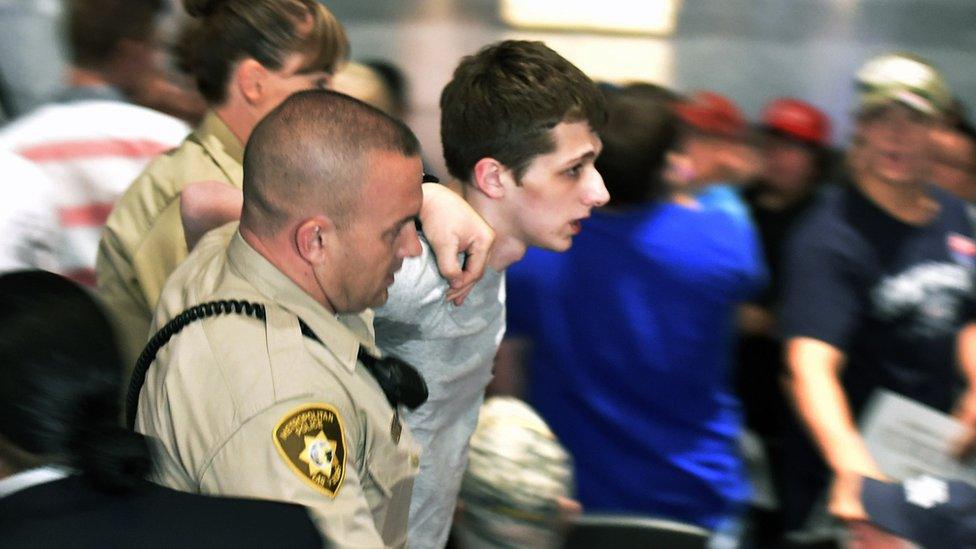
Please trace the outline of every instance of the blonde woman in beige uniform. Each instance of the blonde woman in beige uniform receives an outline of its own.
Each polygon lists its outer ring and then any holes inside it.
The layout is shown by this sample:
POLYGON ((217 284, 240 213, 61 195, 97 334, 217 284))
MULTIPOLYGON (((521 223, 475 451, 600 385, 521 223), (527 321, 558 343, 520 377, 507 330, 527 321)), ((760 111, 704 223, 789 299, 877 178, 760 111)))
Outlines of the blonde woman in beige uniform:
MULTIPOLYGON (((127 364, 133 363, 147 341, 152 314, 166 278, 187 255, 187 241, 181 221, 180 205, 183 187, 198 182, 241 189, 243 147, 258 121, 295 91, 329 87, 331 77, 348 56, 348 41, 343 27, 322 4, 313 0, 183 0, 184 9, 197 20, 189 27, 178 52, 182 65, 193 75, 210 108, 201 124, 180 146, 153 161, 119 200, 108 220, 99 247, 96 272, 99 293, 116 320, 127 364)), ((473 254, 464 274, 455 260, 457 253, 442 253, 444 273, 462 294, 480 275, 492 240, 490 229, 467 209, 457 209, 457 203, 446 189, 426 184, 424 194, 427 199, 422 217, 426 220, 431 206, 445 199, 451 208, 435 208, 439 215, 452 215, 451 220, 428 222, 428 232, 435 242, 450 249, 465 248, 473 254)))

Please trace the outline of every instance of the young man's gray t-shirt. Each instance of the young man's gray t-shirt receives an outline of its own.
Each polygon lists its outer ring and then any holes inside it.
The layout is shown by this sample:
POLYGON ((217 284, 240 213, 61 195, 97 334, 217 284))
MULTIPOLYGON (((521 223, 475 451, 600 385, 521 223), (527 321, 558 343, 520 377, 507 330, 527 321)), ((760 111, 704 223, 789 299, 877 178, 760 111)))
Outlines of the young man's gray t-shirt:
POLYGON ((416 410, 405 414, 405 419, 422 450, 419 474, 415 482, 410 511, 408 541, 409 548, 442 548, 447 540, 461 482, 467 463, 469 440, 475 428, 485 389, 492 377, 493 360, 505 331, 505 275, 488 269, 461 306, 457 307, 444 299, 450 286, 439 274, 434 256, 427 242, 421 237, 422 255, 405 260, 390 289, 388 303, 376 310, 375 327, 378 345, 384 352, 401 358, 418 368, 428 384, 429 400, 416 410))

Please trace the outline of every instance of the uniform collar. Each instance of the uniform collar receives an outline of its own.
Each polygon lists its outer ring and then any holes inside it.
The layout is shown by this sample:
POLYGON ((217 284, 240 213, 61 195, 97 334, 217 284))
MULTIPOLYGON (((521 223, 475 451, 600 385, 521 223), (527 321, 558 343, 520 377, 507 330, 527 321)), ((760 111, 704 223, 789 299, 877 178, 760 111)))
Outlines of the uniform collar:
POLYGON ((214 111, 210 110, 206 114, 203 120, 194 132, 194 138, 205 150, 227 177, 234 186, 240 189, 243 183, 243 161, 244 147, 238 139, 214 111))
POLYGON ((360 345, 376 357, 380 354, 375 344, 372 310, 367 310, 360 313, 335 315, 322 306, 247 243, 239 232, 235 232, 228 249, 228 262, 241 276, 271 301, 296 315, 307 324, 322 342, 350 372, 355 369, 360 345))

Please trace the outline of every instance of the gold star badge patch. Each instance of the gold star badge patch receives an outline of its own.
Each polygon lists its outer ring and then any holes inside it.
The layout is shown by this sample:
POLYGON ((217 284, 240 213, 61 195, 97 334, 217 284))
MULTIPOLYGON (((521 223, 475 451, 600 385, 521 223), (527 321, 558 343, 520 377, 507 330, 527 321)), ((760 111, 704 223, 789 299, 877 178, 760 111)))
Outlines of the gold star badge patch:
POLYGON ((333 498, 337 495, 344 478, 346 453, 345 449, 344 430, 341 418, 335 408, 326 404, 308 404, 293 410, 276 425, 273 436, 278 452, 291 470, 317 490, 333 498))

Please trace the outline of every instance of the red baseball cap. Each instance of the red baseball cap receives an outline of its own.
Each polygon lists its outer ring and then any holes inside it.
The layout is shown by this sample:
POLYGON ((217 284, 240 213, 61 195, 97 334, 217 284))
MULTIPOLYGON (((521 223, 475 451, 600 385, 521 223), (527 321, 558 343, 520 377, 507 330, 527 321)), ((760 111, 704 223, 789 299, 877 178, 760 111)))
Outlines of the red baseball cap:
POLYGON ((734 102, 722 95, 713 92, 703 91, 697 91, 687 98, 678 102, 674 106, 674 113, 685 123, 701 132, 729 137, 738 137, 745 133, 747 126, 745 119, 734 102))
POLYGON ((821 111, 809 103, 790 98, 779 98, 768 103, 763 110, 762 117, 762 125, 769 129, 775 130, 799 140, 823 147, 827 145, 830 138, 831 126, 829 118, 821 111))

